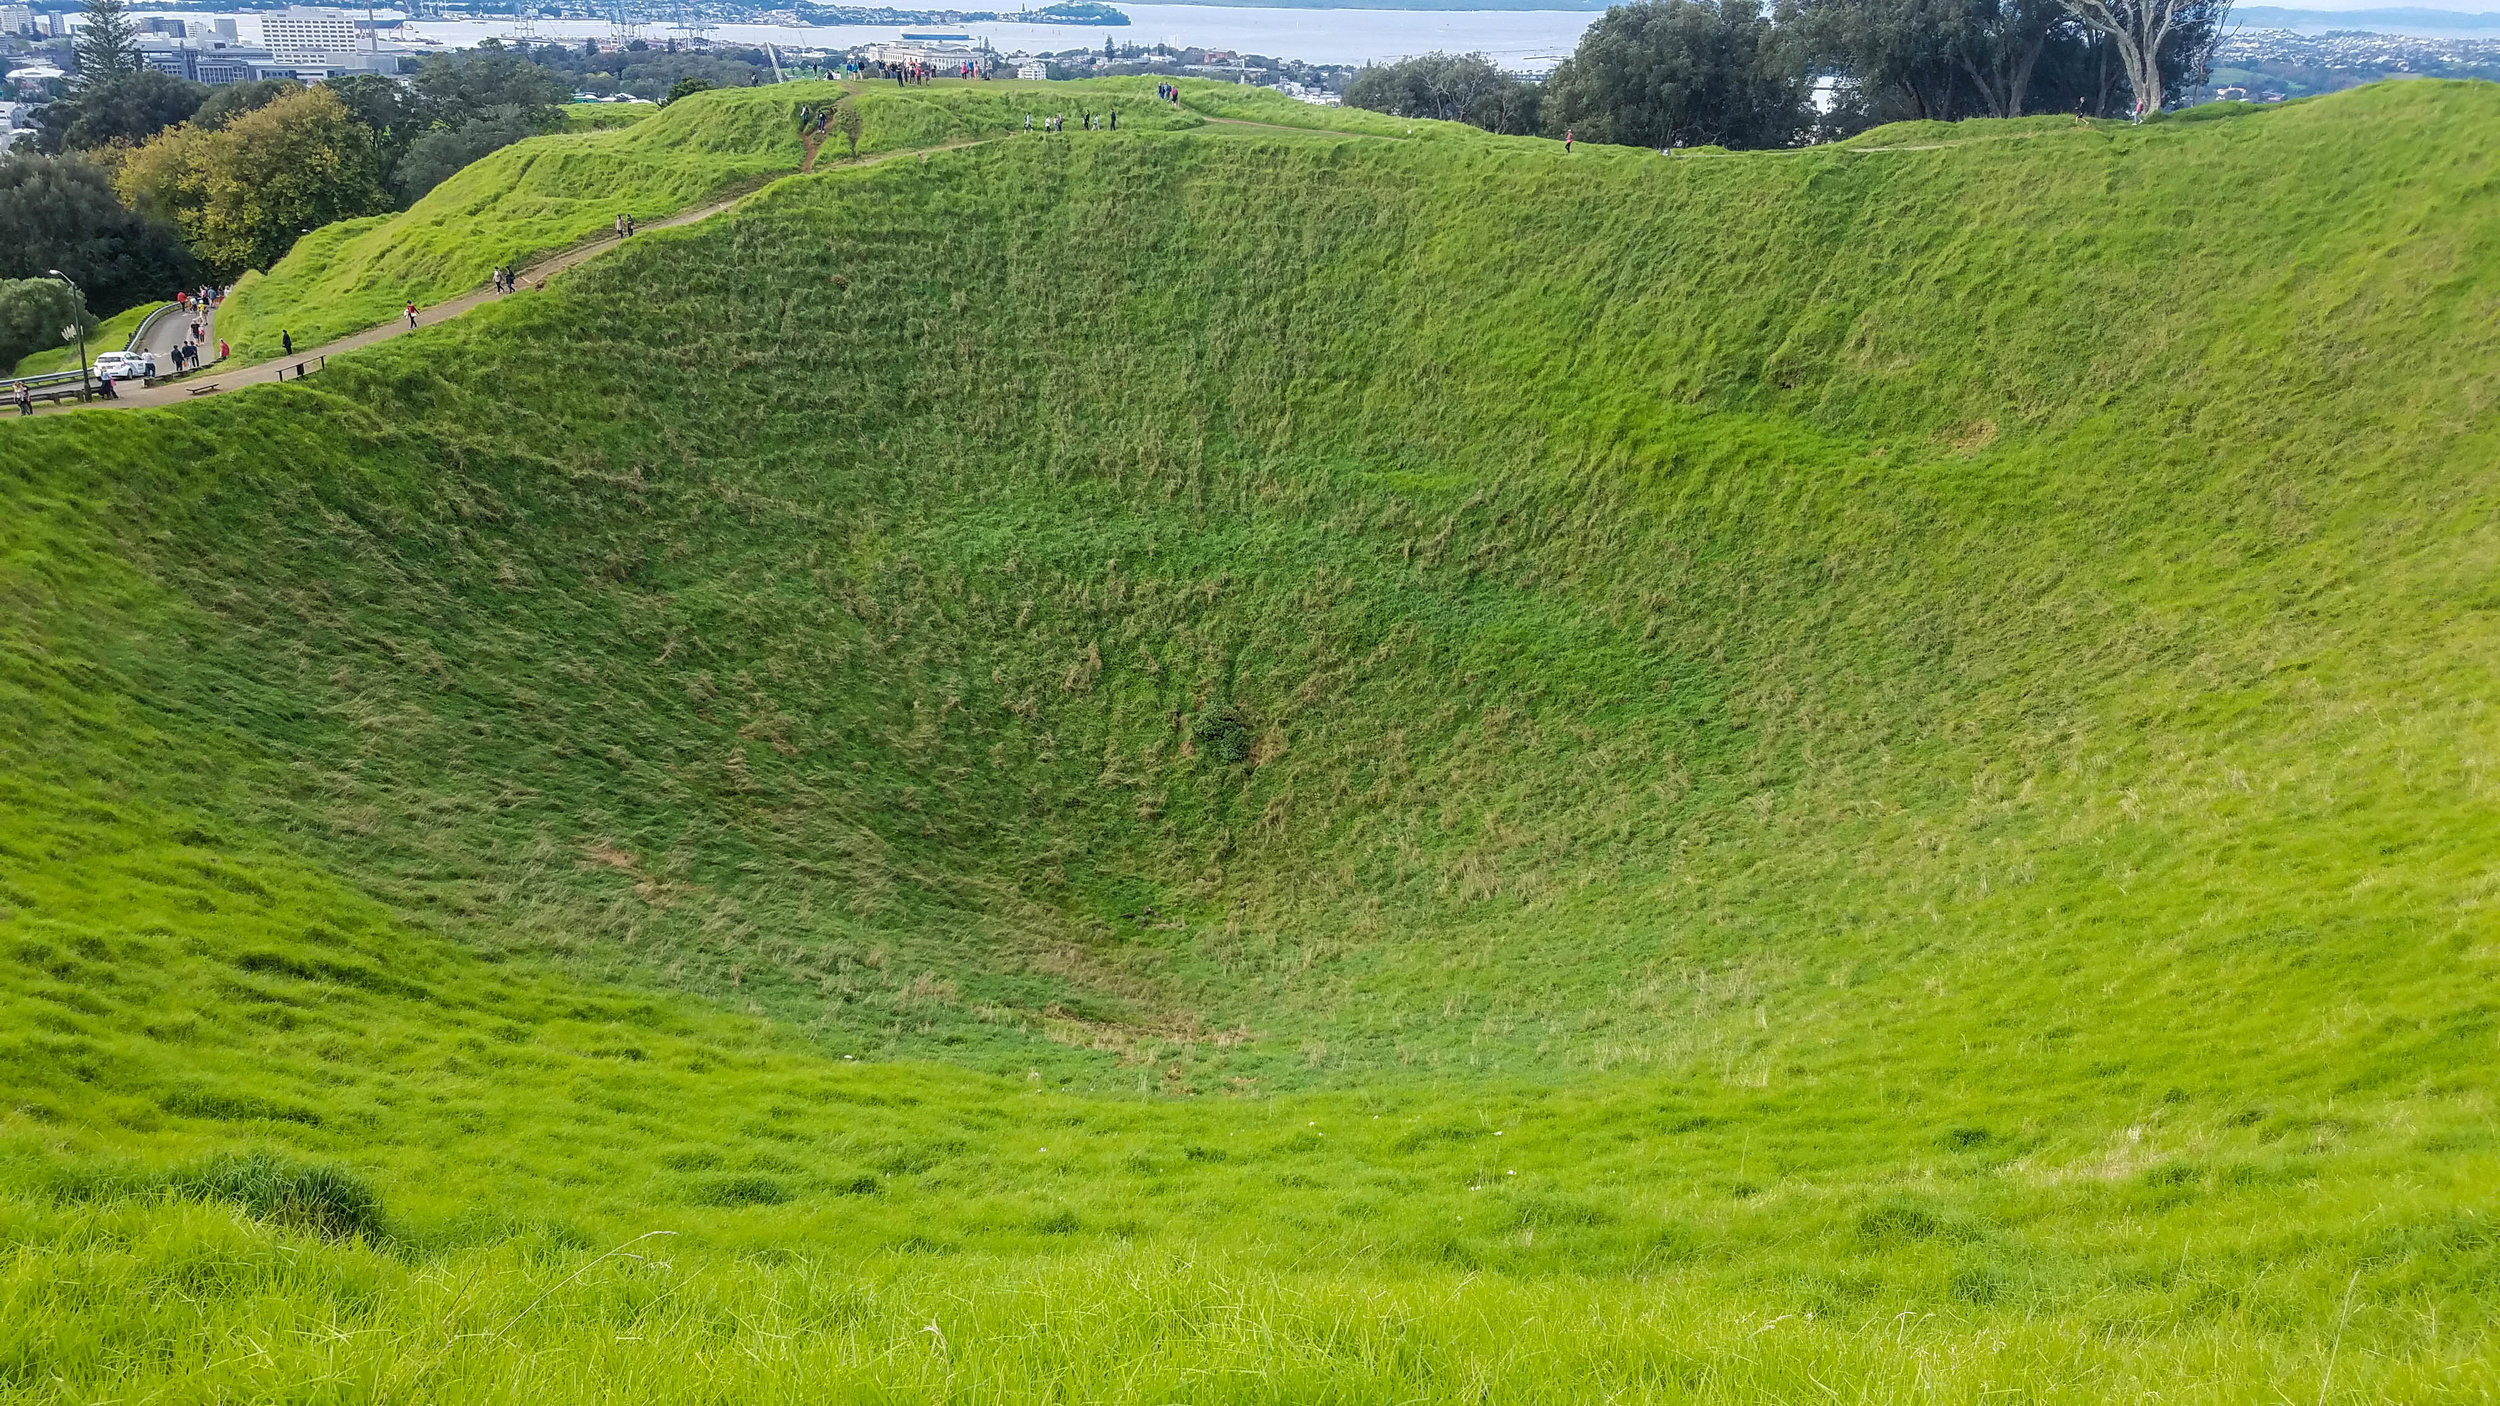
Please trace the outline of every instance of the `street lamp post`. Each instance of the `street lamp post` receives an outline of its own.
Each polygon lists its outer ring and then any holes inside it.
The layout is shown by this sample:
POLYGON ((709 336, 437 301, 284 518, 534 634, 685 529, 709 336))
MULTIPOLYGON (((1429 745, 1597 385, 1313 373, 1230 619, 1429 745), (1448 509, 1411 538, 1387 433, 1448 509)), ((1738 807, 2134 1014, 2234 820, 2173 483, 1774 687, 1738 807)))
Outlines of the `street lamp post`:
POLYGON ((74 319, 73 326, 65 331, 64 340, 69 340, 68 333, 75 333, 79 348, 81 379, 80 397, 83 403, 90 398, 87 353, 83 327, 84 314, 83 290, 58 269, 52 269, 47 271, 50 277, 60 280, 73 291, 79 301, 80 316, 74 319))

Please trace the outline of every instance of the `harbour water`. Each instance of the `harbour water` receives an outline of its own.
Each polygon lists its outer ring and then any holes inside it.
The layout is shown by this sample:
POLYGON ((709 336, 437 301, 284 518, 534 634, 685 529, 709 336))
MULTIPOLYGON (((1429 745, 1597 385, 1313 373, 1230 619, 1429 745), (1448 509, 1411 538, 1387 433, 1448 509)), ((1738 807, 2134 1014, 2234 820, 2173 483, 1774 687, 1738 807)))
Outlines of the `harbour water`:
MULTIPOLYGON (((1107 37, 1118 43, 1225 49, 1317 63, 1361 64, 1387 61, 1437 50, 1483 53, 1505 69, 1540 73, 1567 55, 1599 12, 1559 10, 1415 11, 1364 9, 1259 8, 1181 4, 1133 4, 1120 2, 1133 23, 1122 27, 981 23, 952 26, 794 26, 720 23, 706 31, 715 40, 821 49, 844 48, 937 29, 984 38, 1001 51, 1041 53, 1100 46, 1107 37)), ((511 38, 518 30, 512 21, 410 21, 400 36, 465 47, 489 35, 511 38)), ((612 31, 605 21, 540 19, 530 29, 541 41, 604 38, 612 31)), ((233 15, 244 38, 257 36, 257 14, 233 15)), ((677 32, 655 22, 645 33, 656 44, 677 32)))

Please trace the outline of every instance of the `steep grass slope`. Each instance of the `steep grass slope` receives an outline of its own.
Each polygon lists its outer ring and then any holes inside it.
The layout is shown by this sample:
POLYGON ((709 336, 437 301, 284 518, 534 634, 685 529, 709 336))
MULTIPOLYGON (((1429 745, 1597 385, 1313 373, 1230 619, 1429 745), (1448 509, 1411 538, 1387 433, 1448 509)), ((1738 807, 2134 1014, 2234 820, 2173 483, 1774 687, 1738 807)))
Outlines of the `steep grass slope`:
MULTIPOLYGON (((1044 85, 955 85, 936 91, 869 84, 797 83, 695 94, 646 119, 531 139, 490 154, 443 183, 404 213, 330 225, 306 235, 272 271, 245 275, 222 310, 221 332, 246 359, 275 355, 282 330, 307 346, 388 321, 410 300, 425 306, 484 285, 494 269, 609 233, 620 214, 649 222, 799 168, 807 152, 802 110, 820 113, 849 93, 862 116, 861 156, 999 137, 1014 127, 1022 110, 1011 95, 1044 85)), ((1198 120, 1137 94, 1094 94, 1089 100, 1104 108, 1116 101, 1131 126, 1182 126, 1198 120)), ((822 155, 827 165, 848 149, 836 134, 822 155)))
POLYGON ((700 94, 644 121, 606 130, 572 131, 534 138, 494 152, 448 179, 403 213, 329 225, 305 235, 273 270, 243 276, 221 311, 221 332, 245 358, 275 354, 281 331, 291 331, 299 345, 313 344, 386 321, 408 300, 425 305, 484 284, 493 269, 606 232, 621 213, 648 220, 692 206, 746 182, 797 169, 804 156, 797 114, 802 103, 830 101, 836 85, 816 83, 700 94))
POLYGON ((846 1394, 1163 1400, 1908 1398, 2473 1399, 2493 1389, 2489 695, 2493 305, 2491 88, 2421 83, 2200 125, 1972 129, 1960 144, 1672 161, 1517 143, 1296 136, 1239 126, 1006 143, 780 183, 731 216, 616 252, 550 289, 337 364, 322 379, 163 414, 59 417, 8 436, 6 835, 10 1227, 0 1384, 87 1395, 174 1382, 339 1395, 846 1394), (666 1263, 603 1253, 651 1230, 677 1236, 666 1263))

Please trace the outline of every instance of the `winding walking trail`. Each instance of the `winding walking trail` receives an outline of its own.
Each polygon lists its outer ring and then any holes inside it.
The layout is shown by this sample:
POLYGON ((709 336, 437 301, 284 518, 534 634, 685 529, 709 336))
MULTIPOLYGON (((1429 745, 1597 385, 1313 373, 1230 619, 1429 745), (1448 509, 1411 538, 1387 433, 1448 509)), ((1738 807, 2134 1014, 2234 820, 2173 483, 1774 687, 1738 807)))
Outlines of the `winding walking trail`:
MULTIPOLYGON (((118 388, 115 399, 66 400, 36 407, 37 416, 95 410, 160 407, 250 386, 275 383, 319 372, 323 359, 380 343, 465 314, 482 305, 509 297, 487 285, 419 310, 413 323, 405 315, 318 346, 300 347, 292 354, 248 365, 213 366, 158 386, 118 388)), ((627 237, 605 234, 561 251, 521 271, 517 280, 523 292, 543 288, 547 279, 621 245, 627 237)), ((1014 139, 1012 133, 1001 137, 970 138, 928 147, 907 148, 816 168, 812 149, 802 172, 848 169, 1014 139)), ((637 234, 690 225, 732 208, 776 182, 638 226, 637 234)), ((1257 129, 1294 135, 1393 138, 1324 128, 1296 127, 1200 114, 1208 125, 1257 129)), ((161 339, 160 362, 188 321, 167 318, 160 336, 150 336, 151 347, 161 339)), ((213 314, 205 345, 215 345, 213 314)))
MULTIPOLYGON (((299 347, 294 354, 249 365, 214 367, 159 386, 120 388, 116 400, 62 401, 37 408, 37 416, 87 410, 155 407, 181 403, 206 395, 318 373, 322 359, 370 346, 464 314, 482 305, 509 297, 487 285, 418 311, 414 325, 404 316, 318 346, 299 347)), ((608 234, 559 252, 520 271, 517 280, 523 292, 541 289, 548 278, 619 246, 626 238, 608 234)), ((771 185, 767 185, 638 226, 636 236, 654 231, 687 226, 732 208, 771 185)), ((982 144, 999 138, 981 138, 878 154, 824 169, 844 169, 982 144)), ((208 345, 215 345, 212 325, 208 345)))
MULTIPOLYGON (((413 325, 405 316, 316 347, 299 347, 295 354, 247 366, 213 367, 168 384, 121 390, 115 400, 65 401, 38 410, 38 415, 104 408, 137 408, 181 403, 201 396, 294 378, 308 371, 317 371, 321 359, 386 341, 425 326, 461 316, 477 307, 511 295, 497 293, 489 285, 420 310, 413 325)), ((567 249, 524 271, 519 277, 523 288, 536 289, 549 277, 620 245, 624 238, 610 234, 587 244, 567 249)), ((639 233, 691 224, 734 206, 753 191, 698 207, 638 227, 639 233)))

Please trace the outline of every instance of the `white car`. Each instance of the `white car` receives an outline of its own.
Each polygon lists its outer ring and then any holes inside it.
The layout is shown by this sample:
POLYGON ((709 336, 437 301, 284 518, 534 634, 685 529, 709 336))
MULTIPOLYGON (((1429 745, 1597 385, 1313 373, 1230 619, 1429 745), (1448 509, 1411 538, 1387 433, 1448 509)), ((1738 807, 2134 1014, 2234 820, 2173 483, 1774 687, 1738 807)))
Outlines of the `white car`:
POLYGON ((154 378, 158 373, 156 360, 152 352, 125 352, 104 352, 94 360, 94 374, 99 380, 108 377, 115 380, 154 378))

